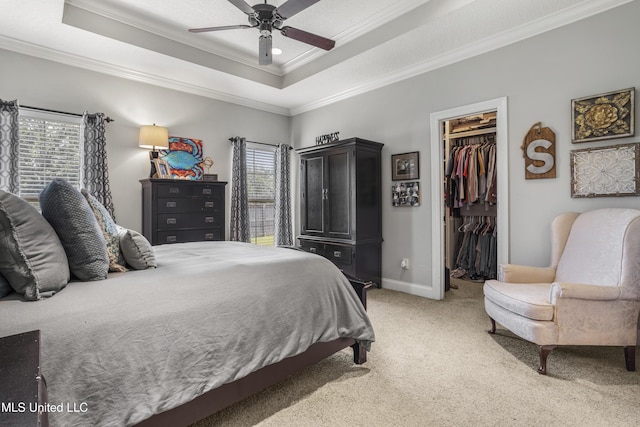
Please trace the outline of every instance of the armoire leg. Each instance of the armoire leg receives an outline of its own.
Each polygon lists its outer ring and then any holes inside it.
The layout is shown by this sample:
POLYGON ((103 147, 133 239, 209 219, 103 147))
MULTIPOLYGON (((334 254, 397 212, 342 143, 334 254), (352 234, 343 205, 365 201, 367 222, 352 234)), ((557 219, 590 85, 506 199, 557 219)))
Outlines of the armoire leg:
POLYGON ((542 375, 546 375, 547 373, 546 367, 547 363, 547 358, 549 354, 552 350, 556 348, 556 346, 554 345, 551 345, 547 346, 540 346, 540 365, 538 369, 538 373, 542 375))
POLYGON ((625 358, 626 368, 629 371, 634 371, 636 370, 635 363, 635 352, 636 346, 628 346, 624 347, 625 358))

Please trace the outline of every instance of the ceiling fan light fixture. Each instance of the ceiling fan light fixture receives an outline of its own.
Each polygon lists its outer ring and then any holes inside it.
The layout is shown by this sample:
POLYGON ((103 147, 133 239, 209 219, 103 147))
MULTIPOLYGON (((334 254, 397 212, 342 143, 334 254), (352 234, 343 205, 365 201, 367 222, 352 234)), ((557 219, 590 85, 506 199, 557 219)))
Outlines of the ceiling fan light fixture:
POLYGON ((232 25, 189 29, 189 32, 199 33, 204 32, 237 29, 257 28, 260 32, 259 43, 259 65, 268 65, 272 64, 272 55, 278 55, 283 52, 277 48, 272 50, 272 33, 275 28, 284 36, 325 50, 332 50, 336 41, 289 26, 282 26, 285 20, 306 9, 321 0, 287 0, 278 7, 267 3, 267 1, 251 6, 244 0, 227 0, 247 15, 249 25, 232 25))

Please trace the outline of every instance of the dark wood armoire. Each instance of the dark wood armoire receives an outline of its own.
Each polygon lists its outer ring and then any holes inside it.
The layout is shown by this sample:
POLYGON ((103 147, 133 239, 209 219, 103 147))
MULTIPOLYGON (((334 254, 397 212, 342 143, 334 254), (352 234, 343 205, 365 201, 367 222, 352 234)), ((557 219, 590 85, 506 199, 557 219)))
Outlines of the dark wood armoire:
POLYGON ((381 177, 381 152, 383 144, 358 138, 351 138, 335 142, 296 150, 300 157, 300 234, 298 238, 301 248, 306 251, 316 253, 329 259, 347 274, 366 281, 372 281, 376 286, 381 287, 381 248, 382 240, 381 177))

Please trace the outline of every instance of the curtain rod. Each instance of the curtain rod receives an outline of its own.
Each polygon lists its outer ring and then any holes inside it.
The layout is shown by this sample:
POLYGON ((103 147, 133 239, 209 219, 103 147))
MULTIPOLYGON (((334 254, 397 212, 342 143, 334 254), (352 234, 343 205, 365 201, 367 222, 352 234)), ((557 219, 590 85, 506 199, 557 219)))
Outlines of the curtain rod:
MULTIPOLYGON (((74 113, 55 110, 37 107, 28 106, 24 105, 26 106, 19 106, 22 108, 53 113, 69 115, 81 117, 84 115, 82 114, 74 113)), ((114 121, 114 120, 107 116, 104 120, 108 123, 114 121)))
MULTIPOLYGON (((250 141, 246 140, 245 142, 250 143, 264 145, 277 147, 280 144, 274 144, 262 142, 250 141)), ((234 138, 229 138, 229 142, 233 142, 234 138)), ((289 146, 289 150, 293 149, 291 148, 293 147, 289 146)))

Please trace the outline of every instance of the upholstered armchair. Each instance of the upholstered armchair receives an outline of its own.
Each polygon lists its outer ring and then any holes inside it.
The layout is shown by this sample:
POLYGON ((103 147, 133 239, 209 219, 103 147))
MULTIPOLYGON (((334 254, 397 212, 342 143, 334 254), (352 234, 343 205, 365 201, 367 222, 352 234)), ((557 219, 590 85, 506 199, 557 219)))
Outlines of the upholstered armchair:
POLYGON ((638 334, 638 319, 640 312, 640 209, 599 209, 583 213, 565 213, 556 217, 551 224, 552 244, 550 267, 530 267, 507 264, 499 266, 498 280, 487 280, 483 287, 485 309, 491 320, 491 334, 496 332, 496 322, 520 337, 538 345, 540 349, 539 374, 546 374, 547 355, 558 345, 623 346, 627 370, 635 371, 635 350, 638 334))

